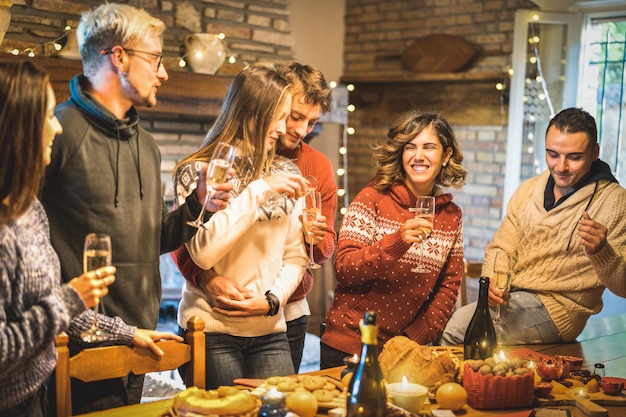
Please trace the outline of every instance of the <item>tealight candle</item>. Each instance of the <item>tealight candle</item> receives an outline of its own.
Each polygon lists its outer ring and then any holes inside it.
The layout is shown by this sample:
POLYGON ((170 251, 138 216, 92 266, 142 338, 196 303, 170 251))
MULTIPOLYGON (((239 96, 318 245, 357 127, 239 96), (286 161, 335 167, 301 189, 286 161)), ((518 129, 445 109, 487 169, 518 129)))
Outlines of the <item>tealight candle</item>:
POLYGON ((343 361, 346 366, 346 367, 341 373, 341 378, 343 378, 347 373, 354 372, 359 363, 360 360, 358 355, 354 354, 353 356, 348 356, 344 357, 343 361))
POLYGON ((423 405, 428 392, 427 388, 418 384, 408 382, 404 375, 402 382, 392 383, 388 384, 387 388, 394 404, 412 413, 418 413, 423 405))

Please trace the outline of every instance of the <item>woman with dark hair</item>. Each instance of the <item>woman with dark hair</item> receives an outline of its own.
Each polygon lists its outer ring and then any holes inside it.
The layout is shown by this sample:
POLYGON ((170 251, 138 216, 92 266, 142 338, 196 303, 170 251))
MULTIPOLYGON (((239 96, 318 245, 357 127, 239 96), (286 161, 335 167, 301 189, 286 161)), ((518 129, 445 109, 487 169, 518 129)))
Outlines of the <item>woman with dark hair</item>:
POLYGON ((339 232, 337 256, 335 262, 337 284, 332 305, 326 315, 326 327, 322 337, 321 354, 321 368, 343 365, 343 357, 360 352, 359 322, 366 310, 376 310, 379 318, 379 348, 393 336, 403 335, 421 344, 433 343, 442 331, 454 308, 463 272, 463 242, 461 209, 452 202, 452 195, 443 191, 447 187, 459 188, 464 184, 466 172, 462 166, 463 156, 449 124, 442 115, 414 110, 404 113, 389 130, 386 140, 373 146, 374 157, 377 162, 376 174, 365 189, 361 191, 350 205, 339 232), (435 196, 435 213, 433 222, 415 216, 412 210, 416 205, 417 196, 435 196), (419 260, 419 245, 423 245, 423 261, 430 272, 422 273, 411 272, 419 260))
MULTIPOLYGON (((81 332, 91 327, 93 320, 93 308, 108 292, 108 288, 115 280, 116 267, 109 266, 85 273, 60 286, 61 268, 58 256, 51 244, 48 218, 37 196, 41 188, 45 167, 50 164, 52 147, 55 137, 63 131, 54 111, 56 103, 48 74, 30 61, 0 62, 0 194, 0 370, 0 416, 22 417, 37 417, 45 415, 45 382, 56 365, 55 337, 62 331, 67 331, 73 346, 87 347, 80 337, 81 332)), ((172 334, 135 328, 126 324, 118 317, 112 318, 99 314, 99 325, 111 335, 106 344, 123 344, 147 347, 157 355, 164 355, 153 341, 163 339, 183 340, 172 334)))
POLYGON ((0 415, 37 417, 44 415, 45 381, 56 365, 55 336, 68 328, 70 320, 96 304, 97 300, 108 293, 107 286, 114 282, 115 267, 106 267, 84 274, 60 287, 60 266, 58 258, 50 243, 48 221, 44 210, 37 197, 46 167, 50 162, 51 147, 56 135, 63 131, 54 113, 55 96, 46 73, 29 61, 15 62, 0 62, 0 180, 0 368, 0 415))

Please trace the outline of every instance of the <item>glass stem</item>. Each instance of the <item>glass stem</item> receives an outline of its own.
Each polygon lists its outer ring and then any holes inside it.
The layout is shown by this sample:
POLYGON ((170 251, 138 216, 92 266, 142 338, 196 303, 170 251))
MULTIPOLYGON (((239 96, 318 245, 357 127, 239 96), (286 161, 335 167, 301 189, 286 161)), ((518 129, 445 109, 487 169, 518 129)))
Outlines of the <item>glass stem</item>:
POLYGON ((99 328, 98 317, 98 309, 99 303, 95 303, 97 304, 93 307, 94 317, 93 324, 93 328, 97 330, 99 328))
MULTIPOLYGON (((313 243, 311 243, 309 245, 310 259, 310 263, 314 263, 313 252, 313 243)), ((312 235, 313 234, 309 233, 309 239, 312 242, 312 235)))
POLYGON ((422 240, 419 245, 419 267, 423 267, 423 247, 424 241, 422 240))

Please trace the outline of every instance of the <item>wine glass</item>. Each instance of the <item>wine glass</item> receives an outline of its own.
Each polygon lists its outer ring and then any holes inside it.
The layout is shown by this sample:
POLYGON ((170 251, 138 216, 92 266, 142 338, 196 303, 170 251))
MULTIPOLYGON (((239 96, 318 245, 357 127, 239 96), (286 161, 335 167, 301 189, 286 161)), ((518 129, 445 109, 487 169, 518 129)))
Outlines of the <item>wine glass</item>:
MULTIPOLYGON (((85 238, 83 254, 83 273, 96 270, 102 267, 111 265, 112 254, 111 243, 111 239, 109 235, 98 233, 90 233, 85 238)), ((107 340, 109 336, 107 332, 99 328, 98 321, 98 303, 93 307, 94 313, 94 320, 91 328, 81 333, 82 340, 88 343, 92 343, 107 340)), ((98 272, 95 273, 99 276, 98 272)))
POLYGON ((228 177, 230 169, 234 160, 236 152, 236 148, 232 145, 221 142, 217 144, 207 168, 206 179, 207 193, 201 210, 197 218, 193 221, 188 221, 187 224, 194 227, 199 228, 204 227, 204 215, 205 207, 208 202, 210 197, 215 193, 214 186, 226 181, 228 177))
MULTIPOLYGON (((435 210, 435 196, 417 196, 415 211, 415 218, 422 218, 429 221, 432 224, 434 220, 435 210)), ((432 272, 423 264, 423 250, 424 242, 431 232, 432 226, 429 228, 422 226, 420 228, 424 234, 424 238, 419 244, 419 262, 417 266, 411 270, 412 272, 423 273, 427 273, 432 272)))
POLYGON ((307 184, 305 188, 305 194, 308 194, 313 192, 317 189, 318 185, 318 181, 315 177, 311 175, 308 175, 303 177, 307 184))
MULTIPOLYGON (((271 189, 262 193, 259 197, 261 207, 269 211, 273 211, 278 209, 282 200, 289 198, 289 193, 284 192, 280 193, 271 189)), ((283 171, 293 161, 289 159, 285 159, 278 162, 272 169, 274 173, 283 171)), ((317 179, 315 182, 315 187, 317 187, 317 179)), ((288 167, 286 171, 289 171, 288 167)))
MULTIPOLYGON (((304 228, 310 241, 313 234, 313 224, 317 219, 319 214, 321 214, 321 193, 314 191, 305 194, 304 198, 303 221, 304 228)), ((313 250, 314 244, 310 243, 309 246, 309 261, 306 267, 310 269, 317 269, 321 267, 319 264, 315 263, 313 255, 313 250)))
MULTIPOLYGON (((494 266, 493 279, 496 289, 502 293, 508 290, 510 285, 511 275, 511 271, 510 264, 508 256, 504 255, 505 259, 500 258, 500 262, 498 262, 498 253, 496 253, 494 260, 494 266)), ((500 304, 496 304, 496 314, 494 319, 494 323, 499 324, 502 322, 501 315, 501 308, 500 304)))

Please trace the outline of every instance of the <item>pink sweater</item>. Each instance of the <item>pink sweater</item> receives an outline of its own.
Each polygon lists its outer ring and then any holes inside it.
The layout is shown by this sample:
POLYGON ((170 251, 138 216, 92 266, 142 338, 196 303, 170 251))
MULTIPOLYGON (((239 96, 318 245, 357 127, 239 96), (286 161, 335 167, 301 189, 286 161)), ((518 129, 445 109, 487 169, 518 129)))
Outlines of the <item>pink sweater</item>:
POLYGON ((359 321, 367 309, 377 310, 379 322, 379 349, 390 338, 397 335, 404 335, 421 344, 431 343, 440 335, 454 308, 463 272, 463 241, 461 209, 453 203, 451 194, 442 194, 437 196, 433 231, 424 244, 424 262, 432 273, 418 274, 410 271, 418 262, 418 245, 408 245, 401 239, 401 225, 414 214, 408 209, 415 206, 416 198, 403 183, 395 183, 389 192, 381 193, 370 186, 361 191, 350 205, 341 227, 335 264, 337 284, 332 305, 326 316, 326 329, 321 341, 336 349, 350 353, 358 353, 361 346, 359 321))

